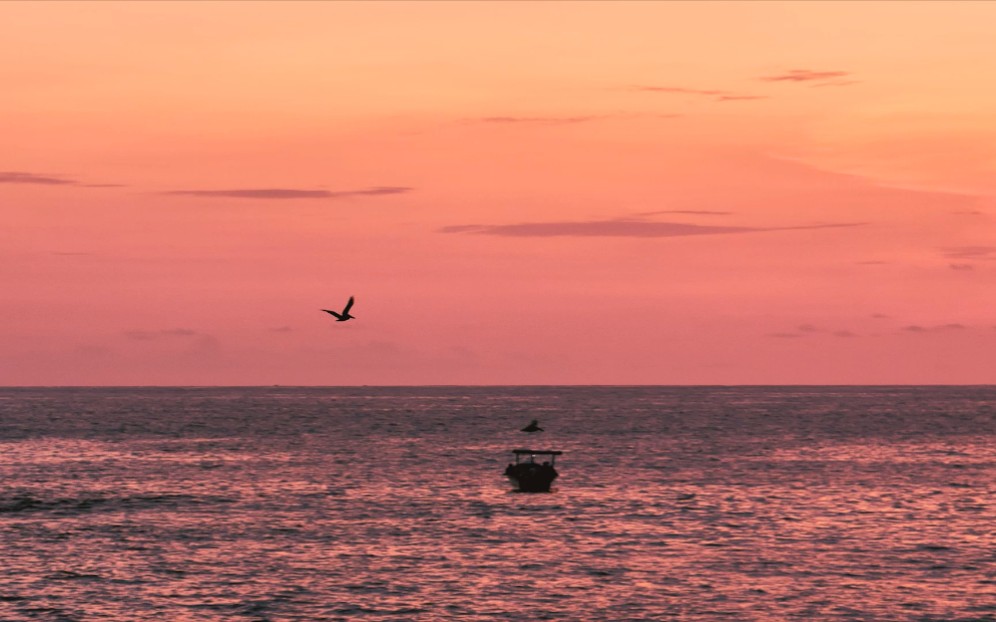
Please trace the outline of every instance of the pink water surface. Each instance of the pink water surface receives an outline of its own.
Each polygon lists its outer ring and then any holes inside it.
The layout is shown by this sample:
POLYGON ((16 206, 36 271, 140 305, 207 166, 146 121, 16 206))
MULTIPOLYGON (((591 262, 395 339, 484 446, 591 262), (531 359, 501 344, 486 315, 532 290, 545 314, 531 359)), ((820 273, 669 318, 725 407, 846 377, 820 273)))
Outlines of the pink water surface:
POLYGON ((257 620, 870 620, 931 622, 996 620, 996 395, 994 387, 847 388, 839 387, 542 387, 450 388, 0 389, 0 620, 257 620), (513 447, 563 449, 554 493, 512 494, 502 474, 513 447), (528 436, 517 430, 535 417, 547 431, 528 436))

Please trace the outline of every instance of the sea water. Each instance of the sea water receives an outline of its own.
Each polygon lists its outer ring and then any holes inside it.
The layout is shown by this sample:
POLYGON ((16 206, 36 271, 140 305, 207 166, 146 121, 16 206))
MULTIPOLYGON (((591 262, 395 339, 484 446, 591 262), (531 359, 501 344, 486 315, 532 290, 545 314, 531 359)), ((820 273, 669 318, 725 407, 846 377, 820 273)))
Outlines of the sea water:
POLYGON ((996 621, 996 387, 533 387, 273 388, 0 388, 0 621, 172 620, 773 620, 996 621), (553 493, 515 494, 502 474, 514 448, 562 449, 553 493), (527 435, 518 430, 535 417, 546 431, 527 435))

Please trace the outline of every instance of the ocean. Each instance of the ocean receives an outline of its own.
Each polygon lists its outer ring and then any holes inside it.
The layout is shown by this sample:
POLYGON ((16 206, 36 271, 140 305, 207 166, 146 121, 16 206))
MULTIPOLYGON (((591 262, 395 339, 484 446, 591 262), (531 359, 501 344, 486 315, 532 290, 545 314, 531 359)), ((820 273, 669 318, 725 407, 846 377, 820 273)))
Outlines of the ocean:
POLYGON ((996 620, 996 387, 549 387, 291 388, 0 388, 0 621, 552 620, 838 620, 960 622, 996 620), (514 448, 563 450, 552 493, 515 493, 502 475, 514 448), (529 434, 518 431, 535 417, 546 431, 529 434))

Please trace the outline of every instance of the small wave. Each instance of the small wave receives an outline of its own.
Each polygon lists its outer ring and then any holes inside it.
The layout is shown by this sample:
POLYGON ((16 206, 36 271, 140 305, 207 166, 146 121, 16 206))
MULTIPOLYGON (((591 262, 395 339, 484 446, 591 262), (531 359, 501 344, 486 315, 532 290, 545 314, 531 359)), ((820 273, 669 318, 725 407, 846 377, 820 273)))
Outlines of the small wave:
POLYGON ((68 570, 59 570, 45 576, 46 579, 59 581, 72 580, 85 580, 102 579, 101 575, 90 573, 84 573, 68 570))
POLYGON ((109 511, 144 509, 152 509, 162 506, 171 506, 187 504, 201 504, 232 503, 233 499, 222 497, 201 497, 184 494, 160 494, 119 497, 97 495, 74 498, 43 499, 30 494, 20 494, 4 498, 0 496, 0 515, 21 513, 48 512, 61 517, 100 510, 109 511))
POLYGON ((357 606, 344 606, 333 610, 333 613, 350 616, 381 613, 379 610, 357 606))

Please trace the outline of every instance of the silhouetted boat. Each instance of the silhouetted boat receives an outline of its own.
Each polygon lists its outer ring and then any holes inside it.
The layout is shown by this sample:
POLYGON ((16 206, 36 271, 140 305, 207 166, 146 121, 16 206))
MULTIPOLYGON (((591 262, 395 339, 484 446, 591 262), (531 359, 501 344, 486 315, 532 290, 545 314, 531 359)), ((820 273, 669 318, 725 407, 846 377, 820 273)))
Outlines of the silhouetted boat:
POLYGON ((508 465, 504 473, 519 492, 549 492, 552 483, 559 475, 554 466, 556 456, 562 455, 563 451, 549 450, 515 449, 511 451, 515 456, 515 462, 508 465), (548 456, 550 460, 545 460, 540 463, 536 461, 537 456, 548 456))

